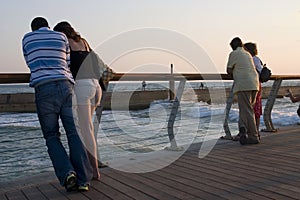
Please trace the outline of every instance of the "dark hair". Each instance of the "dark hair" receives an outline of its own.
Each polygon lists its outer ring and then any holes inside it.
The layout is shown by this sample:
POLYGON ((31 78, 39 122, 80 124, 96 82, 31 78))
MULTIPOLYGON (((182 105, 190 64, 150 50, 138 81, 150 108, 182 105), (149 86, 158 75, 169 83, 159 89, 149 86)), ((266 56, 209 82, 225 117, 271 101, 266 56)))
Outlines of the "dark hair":
POLYGON ((233 39, 232 40, 230 43, 231 48, 234 50, 235 50, 239 47, 243 47, 243 44, 240 38, 238 37, 236 37, 233 39))
POLYGON ((257 55, 257 47, 255 43, 252 43, 251 42, 244 44, 245 51, 246 50, 253 56, 257 55))
POLYGON ((44 27, 49 27, 48 23, 46 19, 42 17, 37 17, 33 19, 31 23, 31 27, 32 31, 38 30, 39 28, 44 27))
POLYGON ((53 30, 56 31, 64 33, 67 37, 68 38, 70 38, 76 41, 77 42, 79 42, 81 38, 81 37, 68 22, 64 21, 60 22, 55 26, 53 30))

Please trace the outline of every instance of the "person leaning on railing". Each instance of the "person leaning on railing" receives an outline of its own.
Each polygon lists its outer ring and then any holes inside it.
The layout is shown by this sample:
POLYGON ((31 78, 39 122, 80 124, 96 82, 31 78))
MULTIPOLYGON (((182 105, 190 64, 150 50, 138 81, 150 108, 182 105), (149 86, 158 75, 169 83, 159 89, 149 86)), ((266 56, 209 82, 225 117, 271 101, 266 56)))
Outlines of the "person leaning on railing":
MULTIPOLYGON (((258 78, 263 68, 263 65, 261 60, 257 55, 258 53, 257 46, 255 43, 249 42, 244 44, 244 49, 250 53, 253 59, 253 62, 255 66, 257 72, 258 78)), ((256 121, 256 125, 259 138, 260 138, 259 128, 260 124, 260 117, 262 114, 262 97, 261 95, 262 91, 262 87, 260 81, 259 84, 259 89, 256 97, 256 101, 254 105, 254 112, 256 121)))
POLYGON ((94 136, 93 115, 97 107, 100 103, 102 92, 99 82, 100 77, 98 76, 103 72, 96 73, 93 71, 97 70, 97 71, 102 69, 95 69, 96 66, 87 65, 87 58, 92 50, 90 46, 86 40, 80 36, 80 34, 72 27, 70 23, 66 21, 62 21, 57 24, 53 30, 64 33, 67 37, 70 45, 70 69, 75 80, 74 92, 75 96, 73 103, 73 111, 79 126, 78 131, 80 134, 83 141, 88 154, 89 161, 93 169, 93 180, 100 180, 100 173, 98 165, 97 150, 97 142, 94 136))
MULTIPOLYGON (((291 103, 295 103, 300 101, 300 96, 294 96, 291 89, 288 89, 288 96, 289 96, 291 101, 293 102, 291 103)), ((297 108, 297 113, 300 118, 300 104, 298 110, 297 108)))
POLYGON ((30 86, 35 88, 35 101, 39 120, 48 151, 49 156, 52 162, 56 175, 59 180, 61 185, 66 187, 67 191, 75 189, 83 185, 89 185, 92 175, 92 169, 88 161, 88 157, 75 125, 73 117, 72 106, 72 95, 74 80, 68 66, 70 53, 69 45, 67 37, 62 33, 57 32, 50 30, 47 20, 42 17, 37 17, 32 20, 31 25, 32 32, 27 33, 23 38, 22 43, 24 58, 31 72, 30 81, 30 86), (69 148, 69 156, 60 139, 61 134, 59 130, 59 118, 64 127, 67 137, 69 148))
POLYGON ((240 38, 236 37, 229 43, 233 51, 230 53, 227 64, 227 73, 233 77, 234 81, 234 86, 233 91, 235 95, 236 93, 238 98, 239 116, 239 123, 238 121, 240 139, 239 140, 242 145, 247 144, 257 144, 260 142, 257 131, 253 107, 255 103, 258 90, 259 90, 259 82, 255 67, 252 58, 250 54, 244 50, 242 42, 240 38))

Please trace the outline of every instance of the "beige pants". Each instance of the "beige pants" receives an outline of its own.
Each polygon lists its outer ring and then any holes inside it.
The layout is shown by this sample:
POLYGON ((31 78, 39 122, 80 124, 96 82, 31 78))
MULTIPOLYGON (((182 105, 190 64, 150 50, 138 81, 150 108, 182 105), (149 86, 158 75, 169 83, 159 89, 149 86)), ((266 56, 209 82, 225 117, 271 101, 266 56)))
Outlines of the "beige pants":
POLYGON ((255 116, 254 112, 253 107, 256 101, 256 99, 257 91, 241 91, 237 93, 238 98, 239 114, 239 128, 241 127, 245 127, 246 130, 249 138, 252 139, 257 140, 258 138, 258 134, 256 124, 255 116))
POLYGON ((81 79, 76 81, 74 88, 74 92, 75 94, 73 100, 73 112, 75 116, 75 122, 77 125, 77 129, 81 137, 87 151, 90 163, 93 168, 93 179, 100 179, 100 173, 98 169, 97 148, 97 143, 94 136, 94 128, 92 119, 95 112, 96 107, 99 105, 101 98, 102 93, 101 88, 98 82, 98 80, 94 79, 81 79))

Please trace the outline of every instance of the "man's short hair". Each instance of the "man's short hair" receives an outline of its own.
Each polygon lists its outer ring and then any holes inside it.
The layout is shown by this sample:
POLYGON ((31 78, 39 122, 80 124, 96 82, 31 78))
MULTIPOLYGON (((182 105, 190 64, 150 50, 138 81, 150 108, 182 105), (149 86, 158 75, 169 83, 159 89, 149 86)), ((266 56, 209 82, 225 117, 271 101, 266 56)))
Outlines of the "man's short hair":
POLYGON ((31 23, 31 27, 32 31, 38 30, 39 28, 44 27, 49 27, 48 23, 46 19, 42 17, 37 17, 33 19, 31 23))
POLYGON ((230 43, 230 47, 231 46, 233 50, 235 50, 239 47, 242 47, 243 45, 243 44, 240 38, 238 37, 236 37, 233 39, 232 40, 230 43))

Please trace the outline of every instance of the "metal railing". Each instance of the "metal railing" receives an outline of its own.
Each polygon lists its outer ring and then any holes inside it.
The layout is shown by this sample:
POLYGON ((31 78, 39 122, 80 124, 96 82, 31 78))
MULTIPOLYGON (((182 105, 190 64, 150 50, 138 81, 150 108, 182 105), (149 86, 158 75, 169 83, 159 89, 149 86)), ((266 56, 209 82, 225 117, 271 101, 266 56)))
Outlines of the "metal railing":
MULTIPOLYGON (((177 81, 182 82, 183 86, 179 87, 176 92, 174 88, 174 93, 181 94, 184 88, 184 84, 186 84, 181 81, 187 81, 204 80, 208 81, 215 80, 233 80, 230 76, 226 74, 191 74, 187 73, 181 74, 157 73, 117 73, 111 81, 177 81)), ((274 80, 274 82, 265 107, 264 109, 263 116, 266 127, 266 131, 270 131, 274 132, 276 129, 272 122, 271 115, 272 109, 276 99, 278 91, 280 87, 283 80, 300 80, 300 75, 272 75, 270 80, 274 80)), ((0 84, 7 83, 28 83, 30 78, 30 73, 6 73, 4 74, 0 74, 0 84)), ((224 128, 227 137, 231 136, 230 130, 228 126, 228 118, 232 103, 234 99, 234 95, 231 90, 227 100, 227 103, 225 111, 224 128)), ((101 114, 103 107, 98 110, 98 116, 101 114)), ((177 106, 177 101, 174 101, 174 110, 177 106)), ((171 125, 173 120, 171 116, 169 123, 171 125)), ((179 95, 176 99, 180 101, 181 96, 179 95)), ((99 120, 102 117, 98 117, 99 120)), ((169 128, 171 134, 171 129, 169 128)), ((169 137, 172 138, 172 135, 169 137)))

